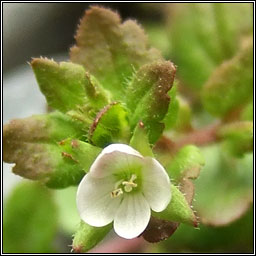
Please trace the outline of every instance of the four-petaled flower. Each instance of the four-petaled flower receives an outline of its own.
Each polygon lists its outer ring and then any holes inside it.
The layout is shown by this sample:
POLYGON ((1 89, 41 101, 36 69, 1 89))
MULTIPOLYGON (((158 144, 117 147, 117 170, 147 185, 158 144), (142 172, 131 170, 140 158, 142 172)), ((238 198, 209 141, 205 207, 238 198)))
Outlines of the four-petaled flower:
POLYGON ((120 236, 129 239, 139 236, 145 229, 149 222, 151 214, 151 209, 156 212, 160 212, 164 210, 170 202, 171 198, 170 180, 165 170, 158 161, 150 157, 144 157, 130 146, 122 144, 111 144, 101 152, 92 165, 88 174, 86 174, 79 185, 77 193, 77 206, 82 220, 92 226, 99 227, 104 226, 114 221, 114 230, 120 236))

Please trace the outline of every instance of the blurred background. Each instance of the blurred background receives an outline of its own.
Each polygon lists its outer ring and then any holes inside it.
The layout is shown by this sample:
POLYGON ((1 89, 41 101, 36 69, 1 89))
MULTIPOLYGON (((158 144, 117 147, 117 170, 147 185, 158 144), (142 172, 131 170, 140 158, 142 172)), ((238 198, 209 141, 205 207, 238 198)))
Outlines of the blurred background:
MULTIPOLYGON (((226 5, 222 10, 214 9, 216 17, 212 14, 210 5, 198 4, 200 7, 178 5, 142 3, 102 3, 98 5, 108 7, 119 12, 123 20, 130 18, 135 19, 144 27, 152 45, 161 50, 166 59, 171 59, 178 67, 178 77, 180 81, 179 93, 183 97, 181 103, 184 111, 183 120, 190 120, 182 128, 184 133, 193 127, 200 127, 214 122, 221 118, 204 109, 200 100, 199 92, 212 73, 222 62, 235 56, 239 47, 238 38, 252 34, 252 5, 248 4, 241 5, 226 5), (223 9, 226 13, 228 28, 224 35, 231 38, 232 44, 225 37, 222 41, 217 38, 212 22, 223 9), (198 38, 194 38, 193 25, 201 24, 202 29, 198 38), (199 15, 200 19, 190 22, 190 17, 199 15), (211 42, 205 45, 205 49, 201 50, 205 42, 211 42), (191 118, 191 113, 198 114, 191 118), (181 18, 186 22, 179 22, 181 18), (186 40, 186 34, 190 39, 186 40)), ((38 87, 32 71, 28 63, 32 57, 42 56, 52 58, 57 61, 68 60, 68 50, 74 43, 74 36, 78 22, 90 4, 86 3, 3 3, 3 123, 15 118, 22 118, 34 114, 45 113, 47 109, 46 102, 38 87)), ((93 252, 143 252, 194 253, 198 252, 225 253, 251 253, 253 249, 252 169, 252 154, 227 165, 227 161, 223 164, 218 144, 212 147, 202 149, 208 163, 199 179, 196 199, 200 209, 200 195, 205 195, 210 191, 212 198, 201 197, 202 202, 207 205, 215 196, 215 187, 207 186, 212 180, 219 182, 227 179, 227 183, 223 182, 223 194, 218 194, 219 199, 227 194, 228 200, 222 200, 220 204, 215 202, 213 214, 209 217, 212 222, 205 221, 198 230, 182 224, 169 240, 155 244, 149 244, 140 239, 129 241, 118 238, 112 232, 93 252), (229 168, 234 169, 235 175, 231 176, 224 171, 229 168), (225 219, 223 224, 217 224, 216 219, 225 219), (238 185, 241 196, 235 190, 238 185), (213 172, 220 169, 221 175, 213 172)), ((75 231, 79 220, 76 210, 75 201, 76 188, 69 188, 55 193, 55 200, 59 215, 51 244, 47 248, 23 246, 24 251, 16 251, 12 247, 12 241, 8 241, 8 234, 5 236, 9 252, 70 252, 71 236, 75 231)), ((4 163, 3 177, 4 191, 4 199, 14 197, 13 187, 23 179, 11 173, 11 169, 13 165, 4 163)), ((252 102, 252 97, 242 104, 246 104, 252 102)))
MULTIPOLYGON (((92 4, 88 3, 4 3, 3 6, 3 41, 4 45, 3 54, 3 61, 4 74, 16 67, 30 61, 31 57, 42 56, 52 56, 58 54, 67 54, 69 49, 74 43, 74 36, 78 22, 83 15, 86 8, 92 4)), ((100 6, 108 7, 119 12, 123 19, 132 18, 138 20, 139 23, 146 22, 160 22, 163 18, 161 11, 157 8, 150 8, 155 4, 121 3, 99 3, 100 6)))

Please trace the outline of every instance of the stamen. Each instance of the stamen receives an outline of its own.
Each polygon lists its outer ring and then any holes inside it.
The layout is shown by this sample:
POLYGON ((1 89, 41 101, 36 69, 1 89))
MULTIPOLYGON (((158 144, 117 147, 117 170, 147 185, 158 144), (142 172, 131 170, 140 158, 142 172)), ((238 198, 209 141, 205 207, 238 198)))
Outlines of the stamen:
POLYGON ((134 187, 137 187, 137 185, 138 184, 134 183, 134 180, 138 177, 134 174, 133 173, 129 181, 124 181, 123 180, 122 185, 124 185, 124 188, 125 192, 131 192, 134 187))
POLYGON ((111 192, 111 197, 114 198, 115 198, 123 194, 123 190, 120 188, 116 189, 111 192))
POLYGON ((123 180, 122 185, 126 186, 137 187, 137 184, 133 182, 129 181, 124 181, 123 180))
POLYGON ((137 176, 134 174, 133 173, 129 181, 119 180, 119 181, 115 183, 114 189, 111 193, 111 197, 114 198, 115 198, 123 194, 124 191, 125 191, 126 192, 131 192, 133 188, 137 187, 137 184, 133 181, 137 179, 137 176), (123 185, 123 188, 124 189, 120 188, 121 185, 123 185))

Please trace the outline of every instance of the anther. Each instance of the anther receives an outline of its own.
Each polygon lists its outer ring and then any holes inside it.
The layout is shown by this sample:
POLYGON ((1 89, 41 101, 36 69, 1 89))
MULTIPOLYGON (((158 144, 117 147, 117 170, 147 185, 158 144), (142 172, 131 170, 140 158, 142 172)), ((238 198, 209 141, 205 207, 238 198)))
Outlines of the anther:
POLYGON ((123 194, 123 190, 120 188, 116 189, 111 192, 111 197, 114 198, 115 198, 123 194))

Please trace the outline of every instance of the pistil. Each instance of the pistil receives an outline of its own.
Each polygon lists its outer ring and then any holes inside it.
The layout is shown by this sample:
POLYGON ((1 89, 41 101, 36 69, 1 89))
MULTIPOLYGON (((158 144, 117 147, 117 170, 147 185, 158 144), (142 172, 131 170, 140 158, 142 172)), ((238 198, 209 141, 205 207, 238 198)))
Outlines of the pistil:
POLYGON ((134 182, 137 178, 138 177, 134 174, 133 173, 129 181, 119 180, 117 183, 116 181, 114 189, 111 193, 111 197, 114 198, 115 198, 123 194, 124 191, 128 193, 132 191, 133 189, 133 188, 137 187, 137 184, 134 182), (122 186, 123 186, 123 188, 119 187, 122 186))

